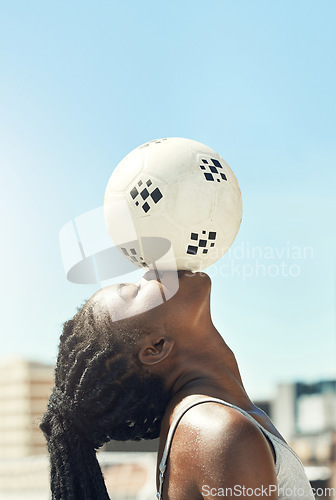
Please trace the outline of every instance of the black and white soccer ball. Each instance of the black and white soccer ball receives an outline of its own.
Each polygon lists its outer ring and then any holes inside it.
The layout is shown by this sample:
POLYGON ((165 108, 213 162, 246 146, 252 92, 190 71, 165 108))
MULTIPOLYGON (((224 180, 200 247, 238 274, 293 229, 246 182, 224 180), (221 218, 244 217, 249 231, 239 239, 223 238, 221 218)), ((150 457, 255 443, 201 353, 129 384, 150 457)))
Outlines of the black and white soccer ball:
POLYGON ((192 140, 181 138, 166 138, 151 141, 138 147, 131 152, 117 165, 107 185, 104 203, 105 219, 109 233, 118 249, 132 262, 138 267, 147 268, 160 264, 160 268, 200 271, 215 263, 231 246, 238 232, 242 217, 242 201, 240 189, 235 175, 221 156, 207 146, 192 140))

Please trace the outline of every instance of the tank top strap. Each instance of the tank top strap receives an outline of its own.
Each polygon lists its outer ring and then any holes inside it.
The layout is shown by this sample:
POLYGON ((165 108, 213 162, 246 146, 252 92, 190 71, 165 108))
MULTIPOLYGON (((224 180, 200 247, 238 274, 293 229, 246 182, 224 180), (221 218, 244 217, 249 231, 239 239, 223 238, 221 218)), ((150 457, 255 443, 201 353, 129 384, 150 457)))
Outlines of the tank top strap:
POLYGON ((267 434, 271 434, 250 415, 244 410, 221 399, 208 397, 204 397, 199 399, 199 400, 187 403, 178 413, 174 419, 169 429, 161 461, 159 465, 159 490, 156 496, 158 500, 162 500, 162 491, 164 479, 164 474, 166 469, 167 461, 170 450, 173 437, 177 427, 181 419, 188 410, 193 407, 203 403, 212 402, 221 404, 235 409, 239 411, 251 420, 254 424, 260 428, 263 433, 267 432, 267 434))

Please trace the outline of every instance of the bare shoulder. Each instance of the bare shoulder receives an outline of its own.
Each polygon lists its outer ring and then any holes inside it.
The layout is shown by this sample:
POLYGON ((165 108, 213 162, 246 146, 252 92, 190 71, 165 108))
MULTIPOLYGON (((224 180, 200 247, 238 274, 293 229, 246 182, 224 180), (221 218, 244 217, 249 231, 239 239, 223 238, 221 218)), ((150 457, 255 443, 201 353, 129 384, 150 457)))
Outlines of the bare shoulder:
POLYGON ((242 485, 253 488, 265 484, 276 484, 276 476, 273 456, 268 442, 263 433, 253 421, 236 409, 215 403, 207 403, 192 407, 182 418, 176 430, 171 450, 170 462, 171 468, 176 471, 183 469, 191 482, 201 492, 203 487, 208 486, 214 488, 242 485))
POLYGON ((210 403, 197 405, 189 409, 182 418, 176 430, 174 439, 176 443, 183 442, 185 451, 190 446, 194 450, 208 452, 209 449, 215 450, 222 455, 229 451, 231 456, 236 450, 238 453, 241 446, 246 452, 250 443, 255 445, 259 442, 268 448, 268 444, 266 439, 256 424, 252 420, 236 409, 216 403, 210 403))

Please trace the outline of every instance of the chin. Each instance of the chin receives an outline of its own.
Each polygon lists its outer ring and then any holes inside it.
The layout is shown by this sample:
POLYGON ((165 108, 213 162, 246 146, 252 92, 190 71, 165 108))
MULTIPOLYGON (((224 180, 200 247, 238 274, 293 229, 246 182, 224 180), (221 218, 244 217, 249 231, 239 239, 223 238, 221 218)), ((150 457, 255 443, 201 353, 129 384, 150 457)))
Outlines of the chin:
POLYGON ((160 271, 150 270, 145 273, 144 278, 148 281, 154 280, 159 281, 169 289, 175 294, 179 288, 178 283, 182 286, 188 286, 202 288, 204 287, 209 288, 211 287, 211 280, 209 276, 204 271, 199 272, 195 272, 190 270, 180 270, 174 271, 168 270, 166 271, 162 270, 160 271))
POLYGON ((207 274, 203 271, 196 271, 198 272, 187 270, 179 270, 178 273, 179 278, 187 277, 191 279, 203 279, 203 280, 211 282, 211 280, 208 274, 207 274))
POLYGON ((211 286, 211 280, 208 274, 202 271, 200 272, 195 272, 183 270, 178 271, 179 281, 181 286, 184 285, 194 291, 197 289, 203 293, 210 294, 211 286))

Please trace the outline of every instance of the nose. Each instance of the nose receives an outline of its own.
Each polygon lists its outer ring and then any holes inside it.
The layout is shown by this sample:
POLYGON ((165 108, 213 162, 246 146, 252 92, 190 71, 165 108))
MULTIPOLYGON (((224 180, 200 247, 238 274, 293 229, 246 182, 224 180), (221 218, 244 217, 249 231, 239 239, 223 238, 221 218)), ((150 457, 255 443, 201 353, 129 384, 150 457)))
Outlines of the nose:
POLYGON ((156 269, 151 269, 145 273, 143 277, 144 279, 149 281, 151 280, 162 281, 165 277, 172 276, 178 276, 176 277, 181 278, 185 275, 191 275, 195 274, 194 272, 185 270, 169 271, 160 271, 156 269))
POLYGON ((143 277, 144 279, 149 281, 152 280, 161 281, 162 278, 165 272, 159 271, 156 269, 151 269, 145 273, 143 277))

